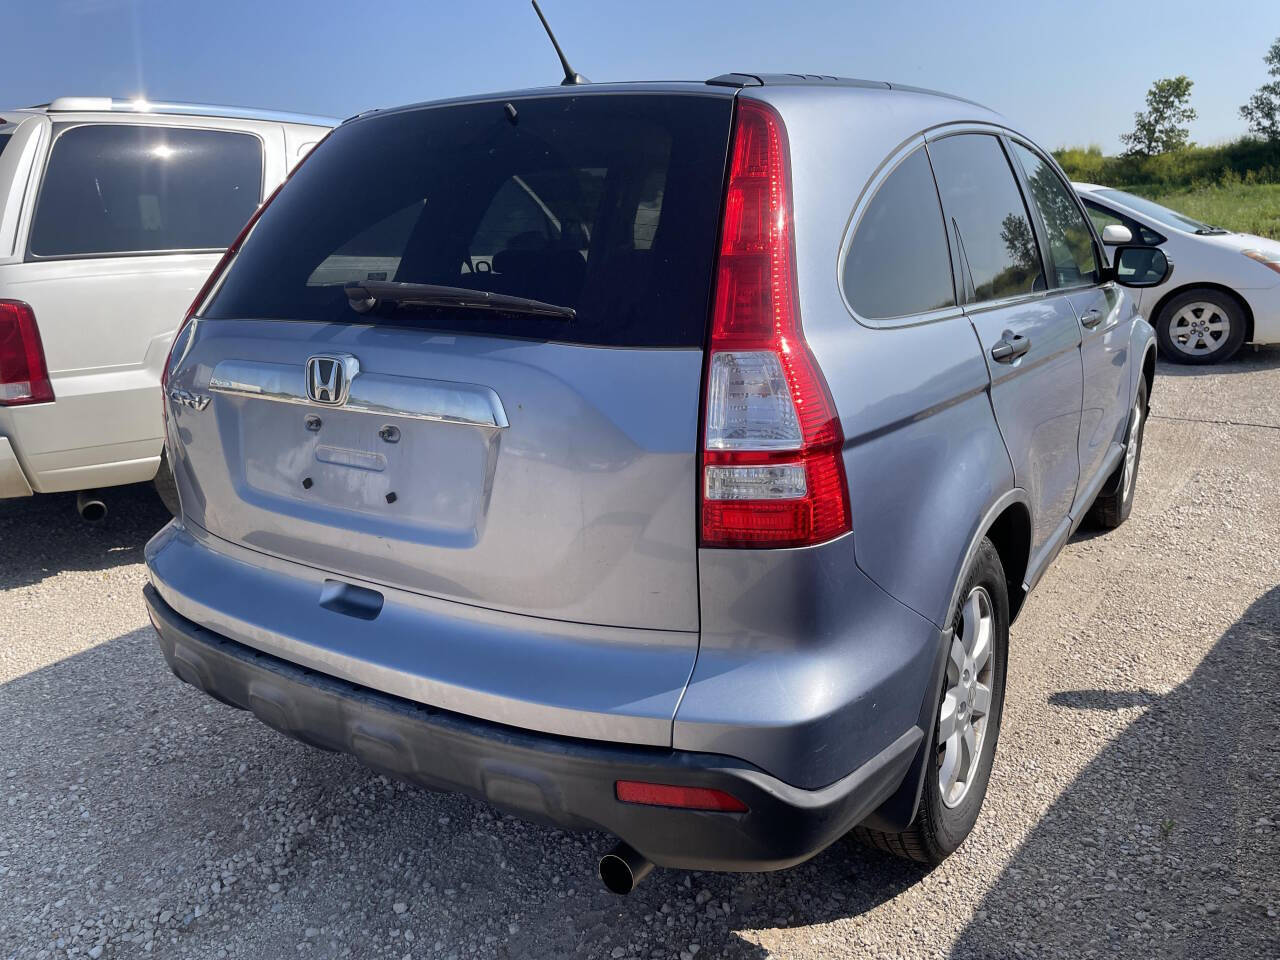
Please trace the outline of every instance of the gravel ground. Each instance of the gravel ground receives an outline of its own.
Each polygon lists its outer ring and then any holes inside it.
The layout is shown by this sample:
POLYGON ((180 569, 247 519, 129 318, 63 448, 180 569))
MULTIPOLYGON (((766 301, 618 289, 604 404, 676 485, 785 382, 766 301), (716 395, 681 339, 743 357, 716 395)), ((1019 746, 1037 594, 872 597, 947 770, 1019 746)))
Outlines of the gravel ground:
POLYGON ((1161 368, 1133 518, 1115 533, 1078 535, 1032 597, 1014 631, 1004 729, 984 816, 966 847, 932 873, 844 842, 797 869, 767 876, 656 873, 628 899, 604 894, 594 877, 594 861, 607 840, 518 822, 467 798, 431 794, 385 780, 348 758, 312 751, 180 684, 163 666, 140 600, 143 543, 165 518, 145 487, 110 493, 111 517, 97 529, 80 524, 66 495, 0 505, 0 960, 12 957, 768 957, 1280 957, 1280 508, 1280 350, 1273 347, 1209 371, 1161 368))

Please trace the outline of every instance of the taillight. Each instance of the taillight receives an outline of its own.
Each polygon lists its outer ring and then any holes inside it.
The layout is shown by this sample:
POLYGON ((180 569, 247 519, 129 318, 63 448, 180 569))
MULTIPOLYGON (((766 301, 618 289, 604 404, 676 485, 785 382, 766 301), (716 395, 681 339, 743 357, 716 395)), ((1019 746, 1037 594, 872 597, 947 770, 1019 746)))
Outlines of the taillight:
POLYGON ((843 432, 824 378, 802 334, 796 291, 788 144, 781 118, 769 107, 753 100, 739 99, 717 269, 704 394, 701 541, 705 547, 789 547, 816 544, 836 537, 851 529, 850 510, 842 456, 843 432))
POLYGON ((48 372, 41 339, 32 308, 25 302, 13 300, 0 300, 0 406, 11 406, 54 401, 54 395, 48 372))

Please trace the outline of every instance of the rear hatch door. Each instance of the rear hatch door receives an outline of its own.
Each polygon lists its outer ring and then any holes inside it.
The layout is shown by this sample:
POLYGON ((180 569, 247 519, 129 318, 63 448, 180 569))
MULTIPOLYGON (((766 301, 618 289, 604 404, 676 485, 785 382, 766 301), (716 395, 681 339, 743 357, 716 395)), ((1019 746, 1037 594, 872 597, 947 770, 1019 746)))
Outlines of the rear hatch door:
POLYGON ((169 406, 185 516, 221 539, 348 577, 494 609, 576 622, 677 631, 697 631, 696 467, 702 351, 733 103, 724 94, 633 92, 547 95, 409 109, 366 117, 340 127, 308 158, 257 223, 212 298, 179 342, 170 389, 190 393, 189 403, 169 406), (537 312, 520 305, 482 308, 483 294, 528 299, 565 309, 537 312), (354 307, 345 286, 357 282, 383 294, 354 307), (455 291, 443 300, 422 297, 423 284, 455 291))

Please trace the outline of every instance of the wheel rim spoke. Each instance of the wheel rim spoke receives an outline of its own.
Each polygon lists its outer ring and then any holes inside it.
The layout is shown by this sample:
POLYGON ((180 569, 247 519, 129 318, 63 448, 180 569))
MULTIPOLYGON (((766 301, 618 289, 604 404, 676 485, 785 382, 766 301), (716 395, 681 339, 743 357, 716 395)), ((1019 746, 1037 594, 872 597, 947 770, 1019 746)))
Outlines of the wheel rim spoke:
POLYGON ((978 773, 994 697, 992 685, 994 674, 992 653, 995 641, 994 605, 986 588, 980 585, 973 588, 961 606, 949 652, 946 689, 939 705, 936 739, 938 785, 943 804, 953 808, 963 801, 978 773))
POLYGON ((1229 339, 1231 328, 1231 318, 1214 303, 1206 302, 1196 302, 1184 306, 1169 320, 1169 332, 1171 341, 1178 350, 1191 356, 1202 356, 1216 351, 1229 339))

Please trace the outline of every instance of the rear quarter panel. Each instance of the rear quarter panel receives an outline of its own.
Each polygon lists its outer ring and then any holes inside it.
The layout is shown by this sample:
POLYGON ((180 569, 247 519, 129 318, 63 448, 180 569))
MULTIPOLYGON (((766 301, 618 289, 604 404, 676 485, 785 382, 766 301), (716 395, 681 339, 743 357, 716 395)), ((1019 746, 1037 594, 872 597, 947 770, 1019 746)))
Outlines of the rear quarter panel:
POLYGON ((837 88, 821 89, 778 88, 767 95, 783 116, 790 137, 800 305, 805 334, 823 370, 837 406, 845 434, 845 464, 850 488, 856 563, 867 576, 900 601, 941 627, 948 621, 953 592, 971 544, 990 508, 1014 489, 1013 470, 989 401, 987 367, 971 324, 961 314, 928 323, 870 328, 858 323, 847 308, 839 286, 840 251, 855 208, 872 178, 902 145, 933 125, 966 121, 1001 122, 1000 117, 976 105, 937 96, 837 88))

